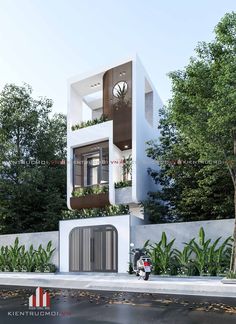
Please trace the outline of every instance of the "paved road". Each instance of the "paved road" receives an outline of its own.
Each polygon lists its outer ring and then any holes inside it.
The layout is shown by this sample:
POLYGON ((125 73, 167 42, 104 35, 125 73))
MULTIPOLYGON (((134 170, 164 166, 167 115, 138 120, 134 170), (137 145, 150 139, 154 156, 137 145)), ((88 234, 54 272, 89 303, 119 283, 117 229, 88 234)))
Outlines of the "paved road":
POLYGON ((44 310, 39 318, 39 310, 31 311, 33 315, 29 315, 28 301, 28 297, 35 292, 35 288, 25 288, 0 286, 0 324, 20 323, 29 324, 33 323, 72 324, 133 324, 159 323, 162 324, 207 324, 211 323, 218 324, 222 323, 227 324, 236 323, 236 300, 231 298, 222 298, 187 296, 165 295, 136 293, 114 292, 92 292, 76 290, 48 289, 51 297, 51 308, 46 315, 44 310))

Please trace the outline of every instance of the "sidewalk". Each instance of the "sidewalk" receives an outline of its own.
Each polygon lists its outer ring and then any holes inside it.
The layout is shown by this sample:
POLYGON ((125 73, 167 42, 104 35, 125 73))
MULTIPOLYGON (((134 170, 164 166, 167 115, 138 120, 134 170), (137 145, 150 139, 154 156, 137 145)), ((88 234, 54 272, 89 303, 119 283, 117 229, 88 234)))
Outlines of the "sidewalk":
POLYGON ((123 274, 124 275, 112 274, 52 274, 22 273, 0 273, 0 285, 25 286, 56 288, 71 288, 85 290, 125 291, 130 292, 155 293, 170 294, 195 295, 227 297, 236 297, 236 284, 223 284, 221 281, 222 278, 201 278, 198 277, 194 278, 179 278, 161 277, 152 275, 148 281, 140 280, 133 275, 123 274))

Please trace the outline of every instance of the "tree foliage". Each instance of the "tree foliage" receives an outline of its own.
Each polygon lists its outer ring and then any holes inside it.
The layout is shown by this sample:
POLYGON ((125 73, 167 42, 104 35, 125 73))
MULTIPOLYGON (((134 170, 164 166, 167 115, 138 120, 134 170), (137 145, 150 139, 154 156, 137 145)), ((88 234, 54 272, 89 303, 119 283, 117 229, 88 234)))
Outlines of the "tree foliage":
POLYGON ((58 223, 62 209, 66 208, 65 202, 66 188, 66 169, 64 164, 59 164, 65 159, 66 153, 66 123, 65 116, 60 114, 49 117, 52 105, 52 101, 46 98, 34 99, 32 96, 32 89, 29 85, 17 86, 13 84, 7 84, 0 94, 0 232, 3 233, 40 231, 57 229, 58 223))
MULTIPOLYGON (((217 25, 215 28, 215 38, 211 43, 202 42, 197 45, 195 57, 191 58, 189 63, 184 70, 170 73, 170 77, 172 81, 172 88, 173 96, 169 103, 170 119, 174 124, 187 146, 189 150, 197 153, 198 161, 202 160, 221 161, 222 166, 219 172, 223 172, 227 169, 231 178, 231 183, 234 188, 235 219, 236 217, 236 90, 236 13, 232 12, 226 14, 217 25)), ((235 222, 233 251, 232 256, 231 268, 236 273, 236 224, 235 222)), ((203 181, 207 181, 204 177, 203 181)))
POLYGON ((147 151, 148 156, 157 161, 160 167, 158 170, 149 169, 148 172, 157 184, 159 184, 159 190, 155 192, 150 192, 148 201, 145 204, 145 210, 149 215, 150 221, 154 223, 159 222, 188 221, 229 218, 233 216, 234 211, 233 196, 233 186, 227 168, 219 161, 200 160, 199 153, 195 150, 189 148, 188 142, 181 132, 177 128, 170 118, 170 112, 168 108, 163 108, 160 113, 161 117, 159 126, 161 135, 159 141, 150 141, 147 151))

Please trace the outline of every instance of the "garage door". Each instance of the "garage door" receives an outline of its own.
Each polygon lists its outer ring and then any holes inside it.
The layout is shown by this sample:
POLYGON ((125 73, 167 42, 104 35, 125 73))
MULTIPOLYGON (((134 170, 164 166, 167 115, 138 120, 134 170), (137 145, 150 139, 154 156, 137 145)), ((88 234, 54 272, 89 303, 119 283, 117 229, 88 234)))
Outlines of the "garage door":
POLYGON ((69 239, 70 240, 69 249, 69 270, 79 272, 117 272, 118 264, 117 266, 118 246, 118 238, 117 231, 115 227, 111 225, 103 225, 101 226, 79 227, 74 228, 71 232, 69 239))

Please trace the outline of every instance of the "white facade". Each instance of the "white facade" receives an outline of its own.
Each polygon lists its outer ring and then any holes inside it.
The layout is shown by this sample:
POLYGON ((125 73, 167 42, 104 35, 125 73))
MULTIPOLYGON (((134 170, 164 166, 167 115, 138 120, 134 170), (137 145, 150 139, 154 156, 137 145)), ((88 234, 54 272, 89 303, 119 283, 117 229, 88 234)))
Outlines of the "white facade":
POLYGON ((130 237, 131 227, 143 224, 144 217, 140 210, 139 203, 147 198, 147 193, 156 189, 153 181, 147 172, 148 167, 154 169, 158 167, 146 154, 146 142, 158 138, 158 113, 162 105, 161 101, 138 57, 134 56, 122 61, 70 79, 68 86, 67 148, 67 204, 69 209, 95 208, 109 205, 129 205, 131 214, 127 215, 69 220, 60 221, 60 238, 59 242, 60 272, 78 271, 74 269, 95 271, 94 253, 100 255, 97 249, 98 244, 93 243, 95 227, 103 226, 114 227, 118 234, 118 243, 114 244, 114 239, 105 244, 105 251, 101 257, 101 264, 108 264, 115 257, 107 258, 107 251, 113 251, 117 261, 116 267, 106 266, 104 271, 116 271, 120 273, 127 273, 130 259, 130 237), (108 186, 108 192, 96 194, 90 192, 85 196, 75 196, 76 192, 95 186, 101 187, 108 186), (88 156, 93 159, 97 153, 100 159, 98 171, 88 167, 88 156), (124 175, 123 161, 132 157, 132 171, 124 175), (99 118, 104 115, 109 116, 99 123, 81 128, 81 124, 99 118), (109 161, 104 169, 101 160, 106 152, 109 161), (123 188, 116 188, 118 183, 128 181, 128 186, 123 188), (90 234, 88 242, 82 240, 87 230, 90 234), (70 252, 76 261, 70 266, 70 252), (79 245, 86 248, 87 253, 79 250, 79 245), (122 89, 121 84, 123 85, 124 94, 115 95, 122 89), (83 254, 89 256, 89 261, 84 261, 83 254), (81 162, 81 166, 75 166, 75 161, 81 162), (77 237, 72 239, 70 233, 77 233, 72 237, 77 237), (80 267, 82 263, 86 263, 86 267, 80 267), (118 253, 114 252, 114 245, 118 253), (92 181, 94 176, 97 182, 92 181))

